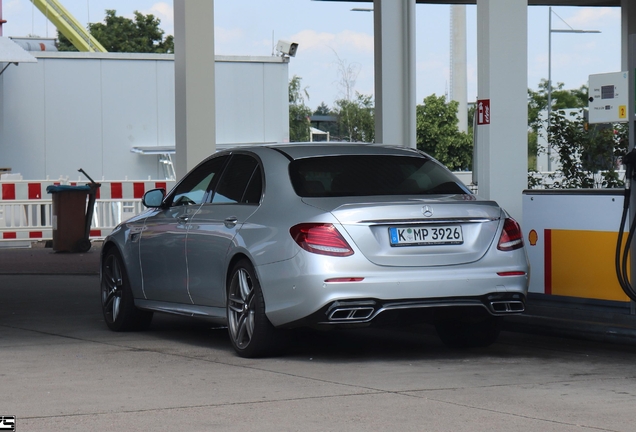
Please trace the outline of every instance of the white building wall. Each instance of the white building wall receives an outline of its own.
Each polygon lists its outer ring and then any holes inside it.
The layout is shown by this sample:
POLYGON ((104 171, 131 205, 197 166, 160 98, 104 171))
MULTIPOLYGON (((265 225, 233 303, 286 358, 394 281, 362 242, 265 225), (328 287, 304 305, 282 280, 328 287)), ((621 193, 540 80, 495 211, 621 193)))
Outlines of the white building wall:
MULTIPOLYGON (((78 168, 82 168, 95 179, 161 179, 165 175, 156 155, 142 155, 131 153, 131 147, 148 146, 175 146, 175 127, 174 64, 172 55, 149 55, 74 53, 37 53, 38 63, 9 66, 0 78, 0 168, 9 167, 25 179, 38 179, 66 177, 79 178, 78 168)), ((217 143, 289 141, 287 88, 288 84, 288 65, 277 57, 216 57, 217 143)))

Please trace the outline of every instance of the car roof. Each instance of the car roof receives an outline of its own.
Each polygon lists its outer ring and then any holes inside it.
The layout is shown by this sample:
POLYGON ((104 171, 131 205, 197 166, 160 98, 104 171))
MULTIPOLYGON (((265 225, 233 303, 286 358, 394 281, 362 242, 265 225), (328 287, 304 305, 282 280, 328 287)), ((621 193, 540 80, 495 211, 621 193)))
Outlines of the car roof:
POLYGON ((415 156, 422 157, 421 153, 414 149, 401 147, 376 144, 362 143, 322 143, 309 142, 305 143, 286 143, 268 144, 258 147, 264 147, 276 150, 284 154, 290 159, 294 160, 308 157, 323 156, 350 155, 384 155, 407 156, 415 156))

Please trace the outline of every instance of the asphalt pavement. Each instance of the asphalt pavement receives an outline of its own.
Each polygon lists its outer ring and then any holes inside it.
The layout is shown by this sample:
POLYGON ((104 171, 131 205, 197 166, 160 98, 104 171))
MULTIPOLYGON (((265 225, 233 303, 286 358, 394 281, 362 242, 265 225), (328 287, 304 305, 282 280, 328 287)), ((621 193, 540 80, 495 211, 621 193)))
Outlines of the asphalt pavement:
POLYGON ((148 332, 113 333, 103 323, 99 299, 99 243, 85 254, 56 253, 44 247, 0 251, 0 375, 1 381, 0 416, 14 420, 17 431, 117 431, 178 430, 201 431, 296 431, 389 430, 412 431, 633 431, 636 423, 636 376, 633 372, 636 345, 600 342, 577 338, 561 338, 541 332, 503 331, 499 341, 489 348, 455 351, 444 347, 430 328, 376 329, 324 332, 298 331, 289 349, 280 358, 242 359, 234 354, 225 329, 193 319, 156 314, 148 332))
MULTIPOLYGON (((636 311, 625 307, 618 309, 614 307, 592 307, 584 302, 560 301, 556 296, 530 296, 525 314, 508 317, 505 322, 505 328, 510 331, 542 334, 592 340, 636 345, 636 311)), ((34 242, 30 248, 0 248, 0 275, 99 275, 99 261, 102 242, 94 241, 90 250, 85 253, 77 253, 55 252, 43 242, 34 242)))
POLYGON ((101 242, 93 242, 90 250, 84 253, 54 252, 51 247, 46 247, 46 242, 34 242, 31 247, 14 248, 8 247, 0 247, 0 275, 78 275, 99 274, 99 257, 101 249, 101 242))

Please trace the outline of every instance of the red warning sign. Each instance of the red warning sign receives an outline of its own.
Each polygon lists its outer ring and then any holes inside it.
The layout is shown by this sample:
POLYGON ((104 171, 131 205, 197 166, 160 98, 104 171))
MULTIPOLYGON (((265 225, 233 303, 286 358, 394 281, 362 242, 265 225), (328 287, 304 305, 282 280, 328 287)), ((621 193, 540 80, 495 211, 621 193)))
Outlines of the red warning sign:
POLYGON ((490 99, 477 100, 477 125, 490 125, 490 118, 491 114, 490 109, 490 99))

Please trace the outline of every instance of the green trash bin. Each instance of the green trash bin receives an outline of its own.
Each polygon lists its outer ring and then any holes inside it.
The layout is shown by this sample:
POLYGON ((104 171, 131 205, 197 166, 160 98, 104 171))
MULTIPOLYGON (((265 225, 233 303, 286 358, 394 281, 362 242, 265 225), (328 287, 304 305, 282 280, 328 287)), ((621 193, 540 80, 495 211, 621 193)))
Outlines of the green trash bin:
POLYGON ((92 247, 89 239, 90 227, 97 190, 101 186, 97 182, 81 186, 59 185, 52 185, 47 187, 47 193, 52 194, 52 234, 53 238, 52 247, 55 252, 86 252, 92 247))

